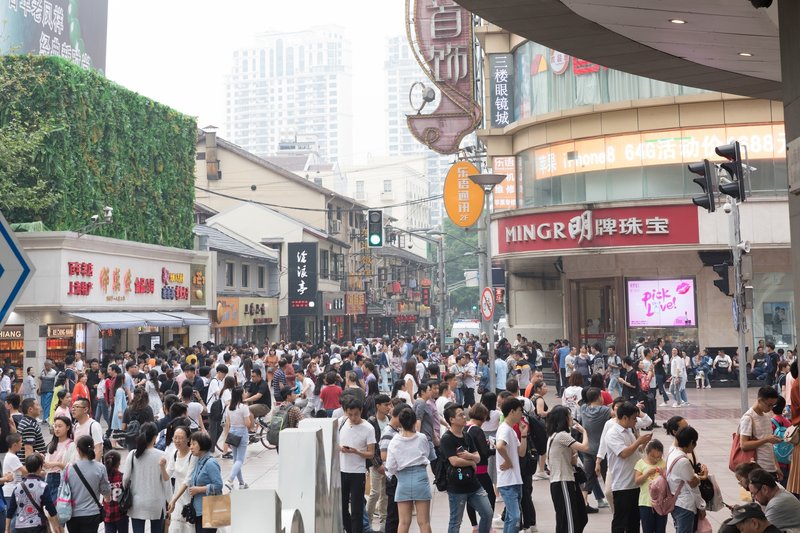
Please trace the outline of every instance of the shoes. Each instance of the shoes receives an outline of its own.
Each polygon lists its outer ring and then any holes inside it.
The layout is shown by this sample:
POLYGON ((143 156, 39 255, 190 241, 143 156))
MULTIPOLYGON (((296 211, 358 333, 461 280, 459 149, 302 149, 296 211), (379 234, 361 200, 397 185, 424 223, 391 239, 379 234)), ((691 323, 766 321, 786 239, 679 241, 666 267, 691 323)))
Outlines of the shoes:
POLYGON ((586 509, 587 514, 592 514, 599 513, 599 509, 588 505, 587 504, 586 509))
POLYGON ((654 423, 649 426, 644 428, 643 430, 646 431, 652 431, 656 428, 656 424, 654 423))
POLYGON ((233 490, 233 482, 231 481, 225 481, 224 486, 229 490, 227 491, 232 492, 233 490))
POLYGON ((691 404, 687 401, 681 404, 682 407, 688 406, 691 404))
POLYGON ((668 403, 666 402, 661 402, 663 403, 659 404, 659 407, 668 407, 668 403))
POLYGON ((502 530, 504 526, 504 523, 498 514, 493 520, 492 523, 492 527, 496 529, 502 530))
POLYGON ((673 408, 675 408, 679 407, 679 404, 676 402, 675 401, 672 405, 673 408))
POLYGON ((545 480, 549 480, 549 476, 544 472, 538 472, 531 478, 535 481, 545 480))
POLYGON ((536 526, 535 525, 528 527, 528 533, 538 533, 538 530, 536 526))
POLYGON ((699 384, 698 386, 697 384, 696 389, 698 389, 698 390, 702 388, 699 384))
POLYGON ((710 384, 709 384, 705 386, 705 389, 709 389, 711 388, 710 384))
POLYGON ((221 458, 226 459, 232 459, 233 456, 231 452, 227 452, 222 455, 221 458))
POLYGON ((245 490, 249 488, 249 485, 246 483, 240 483, 239 485, 239 489, 241 490, 245 490))
POLYGON ((609 506, 608 501, 604 498, 602 498, 597 501, 597 507, 600 508, 608 508, 609 506))

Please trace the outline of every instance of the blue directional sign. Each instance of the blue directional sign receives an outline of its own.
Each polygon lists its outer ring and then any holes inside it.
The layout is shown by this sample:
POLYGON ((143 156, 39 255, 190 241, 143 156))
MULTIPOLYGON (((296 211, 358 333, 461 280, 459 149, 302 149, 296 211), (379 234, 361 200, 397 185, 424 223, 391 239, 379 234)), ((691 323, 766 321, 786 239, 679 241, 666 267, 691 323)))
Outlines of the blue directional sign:
POLYGON ((33 276, 35 269, 14 235, 2 213, 0 213, 0 329, 4 326, 18 299, 33 276))

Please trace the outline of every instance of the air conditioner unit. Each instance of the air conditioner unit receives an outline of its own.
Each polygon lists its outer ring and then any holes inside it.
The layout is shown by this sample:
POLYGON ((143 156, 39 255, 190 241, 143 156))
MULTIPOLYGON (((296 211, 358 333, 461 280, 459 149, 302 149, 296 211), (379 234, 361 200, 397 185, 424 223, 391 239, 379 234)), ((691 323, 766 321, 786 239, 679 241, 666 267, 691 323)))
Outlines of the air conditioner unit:
POLYGON ((342 222, 339 220, 331 220, 330 223, 330 233, 335 235, 336 234, 340 234, 342 230, 342 222))

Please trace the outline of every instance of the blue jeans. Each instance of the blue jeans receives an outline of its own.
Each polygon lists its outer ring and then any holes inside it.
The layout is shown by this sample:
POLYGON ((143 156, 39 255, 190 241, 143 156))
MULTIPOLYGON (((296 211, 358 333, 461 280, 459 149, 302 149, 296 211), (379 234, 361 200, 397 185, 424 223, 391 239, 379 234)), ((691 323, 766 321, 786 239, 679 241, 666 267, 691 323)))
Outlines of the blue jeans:
POLYGON ((105 400, 101 398, 97 400, 94 419, 97 421, 105 421, 110 427, 110 415, 109 408, 105 400))
POLYGON ((50 410, 53 396, 53 391, 47 392, 42 392, 40 401, 42 412, 42 419, 46 420, 49 419, 50 410))
POLYGON ((465 506, 468 502, 473 509, 475 509, 480 517, 478 533, 488 533, 491 527, 492 515, 492 511, 486 491, 482 487, 480 489, 471 493, 458 493, 448 492, 449 507, 450 513, 448 529, 448 533, 459 533, 465 506))
POLYGON ((660 515, 654 511, 652 507, 643 506, 639 506, 641 529, 642 533, 666 533, 667 517, 660 515))
POLYGON ((60 486, 61 478, 61 473, 56 472, 54 473, 47 473, 45 480, 47 485, 50 490, 51 496, 55 495, 57 499, 58 491, 60 486))
POLYGON ((695 523, 695 513, 685 509, 676 506, 673 511, 672 515, 676 533, 694 533, 695 523))
POLYGON ((240 444, 232 449, 234 464, 228 477, 229 481, 233 481, 234 478, 238 478, 239 484, 245 484, 241 470, 246 457, 246 455, 248 444, 248 433, 247 428, 241 427, 230 427, 229 434, 240 436, 241 437, 240 444))
POLYGON ((506 509, 506 514, 504 524, 503 533, 518 533, 519 529, 520 515, 520 502, 522 489, 522 485, 512 485, 498 488, 506 509))

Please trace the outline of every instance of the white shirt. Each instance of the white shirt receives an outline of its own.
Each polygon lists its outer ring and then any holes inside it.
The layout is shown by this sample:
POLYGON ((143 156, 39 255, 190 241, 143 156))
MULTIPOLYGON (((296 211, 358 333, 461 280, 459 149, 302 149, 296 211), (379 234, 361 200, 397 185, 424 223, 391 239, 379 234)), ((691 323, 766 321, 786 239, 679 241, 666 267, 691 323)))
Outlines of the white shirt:
MULTIPOLYGON (((597 457, 605 458, 608 452, 608 449, 606 443, 606 435, 611 427, 616 424, 616 418, 612 418, 607 420, 604 426, 598 448, 597 457)), ((646 413, 642 416, 637 418, 636 427, 638 429, 642 429, 648 427, 652 424, 652 420, 646 413)))
MULTIPOLYGON (((347 419, 343 423, 340 419, 337 423, 341 426, 339 433, 339 441, 340 447, 348 446, 362 452, 366 451, 369 444, 376 444, 374 428, 368 421, 362 419, 361 423, 354 425, 347 419)), ((347 473, 366 473, 366 465, 365 458, 359 454, 349 453, 342 453, 340 450, 340 471, 347 473)))
MULTIPOLYGON (((771 413, 759 415, 751 408, 741 417, 738 432, 739 434, 751 437, 757 440, 765 438, 773 433, 771 423, 771 413), (755 428, 752 426, 755 422, 755 428)), ((773 444, 767 444, 760 445, 756 450, 756 461, 761 468, 769 472, 776 472, 776 463, 773 444)))
POLYGON ((699 486, 692 489, 687 482, 692 479, 695 473, 691 463, 689 459, 683 451, 678 448, 673 448, 668 455, 666 467, 669 474, 667 478, 672 494, 676 494, 678 486, 683 479, 684 483, 681 491, 677 493, 676 506, 694 512, 699 508, 705 509, 705 503, 700 495, 699 486), (672 467, 672 471, 668 470, 672 467))
POLYGON ((519 463, 518 449, 520 442, 516 434, 511 426, 505 422, 500 425, 497 431, 496 440, 498 442, 502 441, 506 443, 506 452, 509 457, 513 467, 506 470, 501 470, 501 465, 506 461, 498 454, 496 461, 497 483, 498 488, 507 486, 522 485, 521 473, 519 463))
POLYGON ((387 476, 391 476, 411 466, 424 465, 429 465, 428 455, 429 451, 429 446, 427 437, 421 433, 416 433, 410 437, 406 437, 401 434, 396 435, 390 442, 387 451, 387 459, 385 464, 387 476))
POLYGON ((635 442, 636 439, 631 430, 625 428, 615 421, 608 430, 605 436, 605 442, 607 449, 608 470, 611 477, 613 491, 626 490, 637 488, 635 481, 635 472, 634 467, 640 456, 637 450, 626 458, 619 457, 623 450, 635 442))
POLYGON ((14 482, 4 483, 2 490, 4 496, 8 498, 11 497, 15 488, 22 478, 20 470, 23 466, 17 455, 14 453, 9 451, 5 456, 3 462, 3 474, 10 472, 14 472, 14 482))
POLYGON ((673 378, 677 378, 684 379, 686 376, 686 367, 685 362, 682 357, 674 357, 671 362, 671 373, 673 378))
POLYGON ((206 403, 210 404, 212 400, 216 399, 215 397, 217 393, 223 386, 223 382, 215 377, 210 380, 207 394, 206 403))

